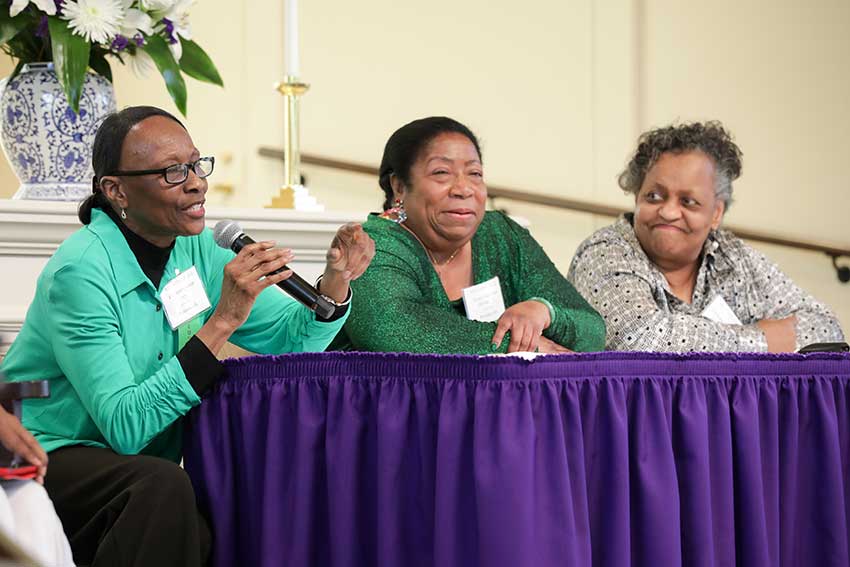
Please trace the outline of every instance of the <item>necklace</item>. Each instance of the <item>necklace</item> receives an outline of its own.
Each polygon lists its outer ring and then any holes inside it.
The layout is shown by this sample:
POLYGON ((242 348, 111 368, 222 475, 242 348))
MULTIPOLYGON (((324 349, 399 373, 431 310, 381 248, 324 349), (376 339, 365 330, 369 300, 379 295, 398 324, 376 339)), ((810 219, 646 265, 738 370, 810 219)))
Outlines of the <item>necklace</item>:
POLYGON ((433 264, 437 267, 444 267, 448 265, 454 259, 461 249, 461 248, 456 249, 449 257, 449 258, 442 262, 438 262, 431 251, 425 246, 426 253, 428 254, 429 258, 433 264))
POLYGON ((462 246, 456 249, 447 259, 442 262, 438 262, 432 252, 410 228, 401 223, 400 226, 412 234, 424 249, 428 258, 439 275, 441 272, 440 268, 443 268, 450 264, 464 246, 462 246))

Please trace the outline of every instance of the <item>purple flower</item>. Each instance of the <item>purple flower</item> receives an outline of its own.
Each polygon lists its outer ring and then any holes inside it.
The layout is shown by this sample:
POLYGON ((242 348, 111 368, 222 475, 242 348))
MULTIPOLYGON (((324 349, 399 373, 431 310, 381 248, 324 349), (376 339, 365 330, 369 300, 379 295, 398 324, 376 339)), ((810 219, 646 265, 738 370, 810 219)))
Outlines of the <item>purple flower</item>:
POLYGON ((144 36, 140 33, 136 33, 132 38, 137 47, 141 47, 145 44, 145 40, 144 36))
POLYGON ((167 39, 171 44, 175 44, 179 41, 174 34, 174 22, 167 18, 163 18, 162 21, 165 27, 164 31, 167 39))
POLYGON ((49 32, 48 27, 48 18, 46 15, 42 15, 39 20, 35 33, 36 37, 43 38, 47 37, 49 32))
POLYGON ((54 1, 56 8, 56 13, 57 17, 62 15, 64 0, 54 0, 54 1))
POLYGON ((129 42, 128 38, 122 35, 116 35, 111 44, 112 49, 117 52, 123 51, 127 46, 129 42))

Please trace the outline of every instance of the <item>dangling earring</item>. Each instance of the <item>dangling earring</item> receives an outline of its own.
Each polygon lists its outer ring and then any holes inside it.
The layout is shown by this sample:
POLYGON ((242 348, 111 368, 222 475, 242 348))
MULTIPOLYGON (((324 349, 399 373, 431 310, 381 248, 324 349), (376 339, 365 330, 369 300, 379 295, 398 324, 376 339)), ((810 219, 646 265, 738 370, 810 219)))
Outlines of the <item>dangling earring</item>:
POLYGON ((405 222, 407 219, 407 214, 402 200, 396 199, 393 204, 393 207, 384 211, 379 217, 389 220, 398 224, 405 222))
POLYGON ((125 209, 122 208, 120 214, 120 216, 122 220, 126 220, 127 219, 127 215, 126 214, 125 209))

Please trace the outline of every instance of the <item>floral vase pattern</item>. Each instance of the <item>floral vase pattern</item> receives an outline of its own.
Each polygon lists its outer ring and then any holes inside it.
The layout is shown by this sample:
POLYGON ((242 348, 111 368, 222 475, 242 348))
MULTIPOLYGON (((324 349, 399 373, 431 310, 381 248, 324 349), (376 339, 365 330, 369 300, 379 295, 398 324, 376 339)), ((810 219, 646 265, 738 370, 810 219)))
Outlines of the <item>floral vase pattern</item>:
POLYGON ((83 88, 78 115, 71 109, 51 63, 25 65, 20 73, 12 79, 4 79, 0 85, 2 92, 0 96, 0 138, 6 156, 22 185, 13 198, 46 200, 79 201, 91 193, 93 172, 91 164, 92 147, 96 131, 103 119, 117 108, 111 83, 99 75, 88 73, 83 88))

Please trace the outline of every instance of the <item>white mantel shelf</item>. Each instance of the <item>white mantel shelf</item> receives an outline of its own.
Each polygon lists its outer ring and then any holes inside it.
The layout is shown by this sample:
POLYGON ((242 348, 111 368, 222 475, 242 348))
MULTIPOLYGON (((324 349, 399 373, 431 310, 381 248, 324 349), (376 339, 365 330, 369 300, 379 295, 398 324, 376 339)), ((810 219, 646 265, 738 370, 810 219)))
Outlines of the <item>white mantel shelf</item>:
MULTIPOLYGON (((275 235, 274 239, 296 251, 315 253, 317 246, 322 249, 321 254, 323 259, 325 250, 339 226, 347 222, 363 222, 366 216, 361 214, 338 212, 302 212, 278 209, 268 209, 208 208, 206 218, 207 225, 211 228, 222 219, 236 219, 245 231, 256 239, 275 235)), ((0 199, 0 255, 52 255, 61 242, 82 225, 77 216, 77 204, 68 202, 32 201, 0 199)))
MULTIPOLYGON (((66 238, 81 227, 77 214, 77 203, 0 199, 0 357, 4 354, 19 330, 34 293, 37 278, 49 258, 66 238)), ((207 225, 212 228, 220 219, 233 219, 240 223, 244 231, 255 239, 274 240, 280 245, 292 248, 297 257, 291 266, 309 281, 317 276, 323 269, 326 251, 340 225, 349 222, 363 222, 366 215, 362 213, 330 212, 304 212, 276 209, 209 208, 206 217, 207 225)))

